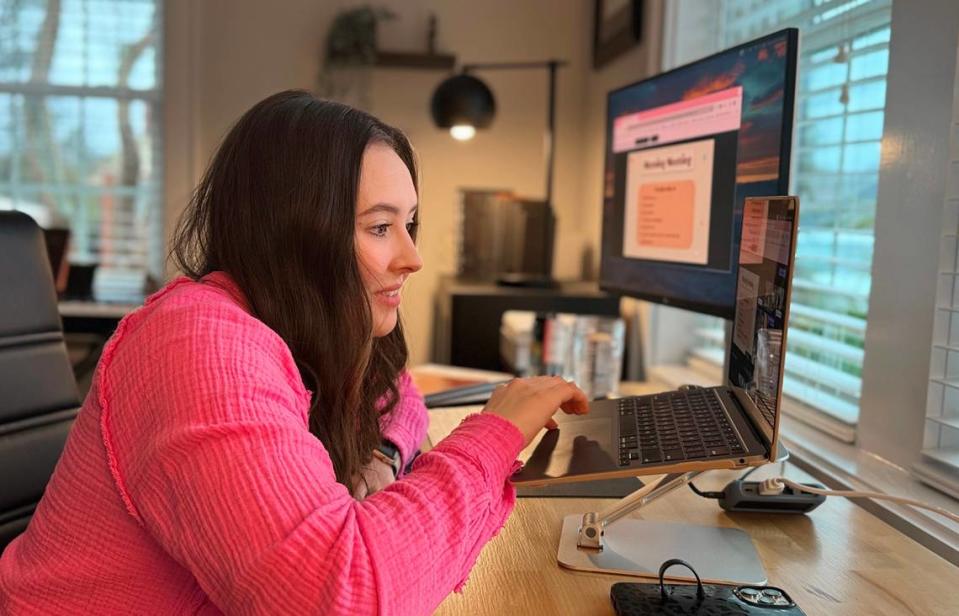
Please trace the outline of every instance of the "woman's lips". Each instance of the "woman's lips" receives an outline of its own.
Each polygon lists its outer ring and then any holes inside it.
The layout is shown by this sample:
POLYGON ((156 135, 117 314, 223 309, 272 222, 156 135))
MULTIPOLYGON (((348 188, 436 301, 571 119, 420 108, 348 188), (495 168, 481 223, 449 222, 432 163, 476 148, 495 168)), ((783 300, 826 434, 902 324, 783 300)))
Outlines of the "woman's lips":
POLYGON ((397 307, 401 304, 400 288, 396 286, 396 288, 380 291, 375 294, 376 299, 381 303, 393 308, 397 307))

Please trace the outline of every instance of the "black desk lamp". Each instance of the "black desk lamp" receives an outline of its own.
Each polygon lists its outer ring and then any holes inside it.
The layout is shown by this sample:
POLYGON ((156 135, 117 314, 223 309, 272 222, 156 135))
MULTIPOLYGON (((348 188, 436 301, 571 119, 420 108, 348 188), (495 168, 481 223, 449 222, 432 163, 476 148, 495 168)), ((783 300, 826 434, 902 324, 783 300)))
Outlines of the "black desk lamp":
MULTIPOLYGON (((490 125, 495 114, 496 104, 492 91, 484 82, 469 72, 479 70, 522 69, 547 69, 549 74, 548 91, 548 108, 545 138, 546 195, 545 200, 547 207, 552 211, 552 185, 553 181, 556 80, 558 68, 568 63, 558 60, 534 62, 513 62, 463 65, 462 72, 443 81, 434 92, 431 102, 431 111, 434 122, 438 127, 449 129, 452 136, 460 141, 473 138, 477 129, 484 129, 490 125)), ((552 280, 533 281, 521 278, 501 281, 536 286, 551 286, 552 280)))
POLYGON ((556 81, 557 69, 568 63, 558 60, 535 62, 516 62, 463 65, 461 73, 445 80, 436 88, 431 101, 431 110, 434 121, 438 127, 450 129, 451 135, 458 140, 468 140, 474 136, 476 130, 490 126, 497 107, 492 92, 484 82, 469 73, 476 70, 520 69, 547 69, 549 73, 547 122, 546 127, 546 202, 552 206, 552 181, 553 175, 556 81))

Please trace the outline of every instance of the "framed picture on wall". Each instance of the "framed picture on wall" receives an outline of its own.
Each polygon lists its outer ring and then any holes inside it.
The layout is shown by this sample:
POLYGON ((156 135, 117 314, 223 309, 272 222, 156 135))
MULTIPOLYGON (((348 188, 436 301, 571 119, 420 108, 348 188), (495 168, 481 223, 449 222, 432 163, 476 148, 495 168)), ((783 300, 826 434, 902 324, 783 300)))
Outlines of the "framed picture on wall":
POLYGON ((640 42, 642 29, 643 0, 594 0, 593 67, 597 70, 640 42))

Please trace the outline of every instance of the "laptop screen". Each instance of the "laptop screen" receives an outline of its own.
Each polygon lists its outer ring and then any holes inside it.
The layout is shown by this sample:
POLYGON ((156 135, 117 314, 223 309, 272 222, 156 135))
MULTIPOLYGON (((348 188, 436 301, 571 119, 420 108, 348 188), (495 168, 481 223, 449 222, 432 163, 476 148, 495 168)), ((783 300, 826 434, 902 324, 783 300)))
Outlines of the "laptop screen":
POLYGON ((755 403, 768 427, 770 441, 775 431, 782 386, 786 331, 795 239, 795 225, 798 203, 796 197, 774 197, 770 198, 747 198, 744 207, 742 234, 740 249, 735 313, 729 350, 729 385, 744 389, 755 403))

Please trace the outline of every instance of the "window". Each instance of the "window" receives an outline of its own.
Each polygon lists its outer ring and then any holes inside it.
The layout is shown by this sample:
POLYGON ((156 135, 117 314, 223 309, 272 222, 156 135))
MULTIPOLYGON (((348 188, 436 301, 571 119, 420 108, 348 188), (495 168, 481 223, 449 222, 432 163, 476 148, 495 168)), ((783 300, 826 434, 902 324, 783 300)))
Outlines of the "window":
POLYGON ((68 226, 71 230, 70 262, 99 263, 94 290, 99 300, 139 299, 147 275, 161 276, 163 259, 161 145, 160 4, 154 0, 7 0, 0 4, 0 209, 20 209, 37 218, 41 225, 68 226))
MULTIPOLYGON (((873 239, 889 48, 891 13, 891 0, 722 0, 719 4, 678 1, 672 15, 673 47, 664 51, 664 59, 675 65, 790 25, 800 28, 801 36, 791 180, 793 193, 801 195, 801 223, 798 241, 785 381, 786 409, 851 442, 858 415, 873 248, 873 239)), ((690 353, 690 365, 722 365, 724 342, 721 320, 697 316, 696 337, 690 353)))

